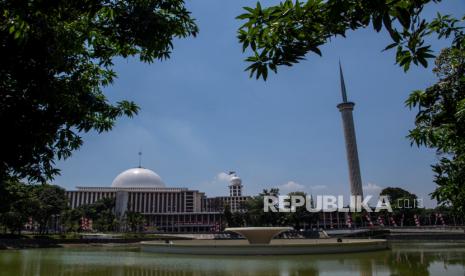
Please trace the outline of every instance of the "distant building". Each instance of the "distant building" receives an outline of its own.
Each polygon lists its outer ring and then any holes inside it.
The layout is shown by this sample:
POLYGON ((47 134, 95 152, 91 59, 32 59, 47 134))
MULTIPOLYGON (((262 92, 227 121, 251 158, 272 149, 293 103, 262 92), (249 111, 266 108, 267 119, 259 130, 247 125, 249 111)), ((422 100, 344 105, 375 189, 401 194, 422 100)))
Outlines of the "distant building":
POLYGON ((207 198, 207 209, 216 210, 224 210, 225 207, 229 207, 231 212, 244 212, 245 208, 244 204, 248 197, 242 195, 242 182, 241 178, 237 176, 235 172, 230 172, 230 177, 231 175, 229 189, 230 193, 229 196, 221 196, 217 197, 207 198))
POLYGON ((138 212, 145 216, 148 227, 154 227, 158 230, 170 232, 207 232, 220 230, 223 220, 223 210, 228 205, 232 212, 238 212, 243 210, 243 205, 247 197, 242 195, 242 181, 235 173, 231 173, 230 192, 230 196, 208 198, 203 192, 182 188, 166 187, 160 176, 153 171, 142 167, 127 170, 119 174, 113 181, 110 187, 85 187, 79 186, 74 190, 66 192, 71 208, 76 208, 80 206, 93 203, 103 198, 115 198, 115 213, 118 218, 122 219, 127 211, 138 212))

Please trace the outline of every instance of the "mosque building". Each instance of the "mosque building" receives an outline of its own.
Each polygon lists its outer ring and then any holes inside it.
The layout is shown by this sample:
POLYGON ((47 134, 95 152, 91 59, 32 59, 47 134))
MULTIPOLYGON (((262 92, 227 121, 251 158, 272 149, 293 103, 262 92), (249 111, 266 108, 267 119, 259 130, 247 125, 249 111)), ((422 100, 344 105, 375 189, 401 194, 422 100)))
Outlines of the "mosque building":
POLYGON ((141 213, 145 217, 147 226, 161 231, 174 232, 206 232, 219 229, 222 224, 224 208, 230 208, 231 212, 238 212, 243 211, 243 205, 248 197, 242 195, 242 181, 234 172, 230 172, 229 196, 215 197, 208 197, 202 192, 185 188, 167 187, 158 174, 151 170, 139 166, 122 172, 114 179, 110 187, 85 187, 79 186, 74 190, 66 192, 71 208, 76 208, 82 205, 91 204, 103 198, 115 198, 115 213, 118 219, 122 219, 127 211, 141 213))

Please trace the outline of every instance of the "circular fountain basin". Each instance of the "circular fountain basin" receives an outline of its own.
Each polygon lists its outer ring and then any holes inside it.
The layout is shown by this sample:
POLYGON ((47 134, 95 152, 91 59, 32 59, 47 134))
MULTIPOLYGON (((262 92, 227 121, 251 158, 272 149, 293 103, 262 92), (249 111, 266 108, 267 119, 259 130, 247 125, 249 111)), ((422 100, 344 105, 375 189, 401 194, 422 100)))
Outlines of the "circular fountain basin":
POLYGON ((142 251, 164 254, 182 254, 205 255, 296 255, 319 254, 342 253, 364 252, 387 249, 388 245, 386 240, 376 239, 343 239, 341 243, 334 239, 274 239, 268 244, 251 244, 246 240, 178 240, 167 243, 160 241, 153 241, 141 242, 142 251))

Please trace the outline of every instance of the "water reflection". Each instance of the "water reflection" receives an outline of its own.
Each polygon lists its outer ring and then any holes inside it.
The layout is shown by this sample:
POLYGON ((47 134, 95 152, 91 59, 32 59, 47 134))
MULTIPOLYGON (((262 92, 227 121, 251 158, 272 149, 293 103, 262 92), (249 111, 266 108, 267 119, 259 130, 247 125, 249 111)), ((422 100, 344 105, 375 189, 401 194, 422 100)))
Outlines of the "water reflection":
POLYGON ((393 245, 391 250, 381 251, 368 253, 300 256, 258 256, 248 257, 226 256, 196 256, 162 255, 141 252, 136 248, 83 248, 14 250, 0 251, 0 275, 126 275, 132 276, 165 275, 316 275, 435 275, 439 274, 456 275, 464 275, 465 267, 465 243, 406 243, 393 245))

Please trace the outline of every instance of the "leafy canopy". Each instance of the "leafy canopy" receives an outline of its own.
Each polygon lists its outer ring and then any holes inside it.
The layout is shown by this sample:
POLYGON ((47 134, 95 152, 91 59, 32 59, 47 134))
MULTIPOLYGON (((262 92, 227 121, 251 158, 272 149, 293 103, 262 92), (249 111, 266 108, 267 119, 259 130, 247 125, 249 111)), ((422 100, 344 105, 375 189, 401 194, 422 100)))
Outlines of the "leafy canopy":
POLYGON ((465 215, 465 52, 455 48, 447 48, 442 51, 436 60, 436 65, 433 70, 439 78, 439 82, 425 90, 414 91, 406 101, 407 107, 418 109, 415 121, 415 128, 410 131, 408 136, 412 143, 417 145, 435 149, 440 161, 432 166, 435 174, 435 182, 439 185, 432 195, 440 204, 451 205, 456 212, 465 215))
POLYGON ((396 62, 407 72, 412 62, 427 67, 429 58, 433 58, 431 47, 425 41, 426 37, 435 34, 440 38, 448 38, 453 37, 453 47, 465 49, 465 36, 463 30, 463 22, 448 15, 442 15, 438 13, 434 20, 428 21, 420 16, 426 4, 442 2, 438 0, 309 0, 305 2, 287 0, 277 5, 263 8, 259 2, 253 7, 244 7, 246 13, 240 15, 236 18, 246 22, 238 29, 238 38, 243 47, 243 51, 251 50, 252 54, 245 61, 252 63, 246 68, 253 77, 267 79, 269 69, 276 73, 278 67, 283 65, 290 66, 297 63, 304 58, 307 53, 312 52, 321 56, 320 46, 324 45, 333 37, 344 36, 348 30, 355 30, 372 26, 376 32, 386 31, 393 41, 384 50, 393 48, 397 49, 396 62))
POLYGON ((34 192, 34 186, 25 185, 19 182, 7 181, 0 189, 0 225, 2 225, 9 229, 12 233, 16 231, 20 234, 22 229, 30 217, 34 216, 39 208, 39 203, 34 192))
POLYGON ((39 233, 45 233, 48 225, 51 220, 52 216, 60 215, 67 207, 68 203, 68 199, 65 194, 65 190, 58 186, 46 184, 38 185, 29 185, 15 181, 5 181, 0 187, 0 223, 8 228, 11 232, 18 231, 18 234, 30 218, 39 223, 39 233))
POLYGON ((380 196, 388 196, 390 201, 391 206, 396 209, 402 209, 405 207, 412 207, 417 206, 417 196, 404 189, 396 187, 386 187, 388 188, 384 188, 380 193, 380 196))
POLYGON ((81 219, 84 218, 90 219, 93 221, 92 226, 93 229, 98 231, 105 232, 119 230, 119 224, 114 213, 115 202, 115 198, 110 198, 107 197, 100 199, 91 204, 85 204, 73 209, 69 208, 63 212, 63 223, 65 226, 66 231, 77 231, 81 230, 81 219))
POLYGON ((138 57, 143 63, 169 58, 173 45, 173 39, 197 35, 198 28, 185 7, 183 0, 125 0, 119 1, 95 0, 69 1, 20 0, 16 1, 0 1, 0 123, 3 135, 0 145, 0 180, 11 177, 44 182, 60 172, 54 165, 54 158, 65 159, 83 144, 80 133, 94 130, 100 133, 111 129, 119 116, 132 116, 138 112, 137 104, 125 100, 114 103, 109 102, 102 89, 112 83, 116 76, 112 69, 114 57, 138 57))

